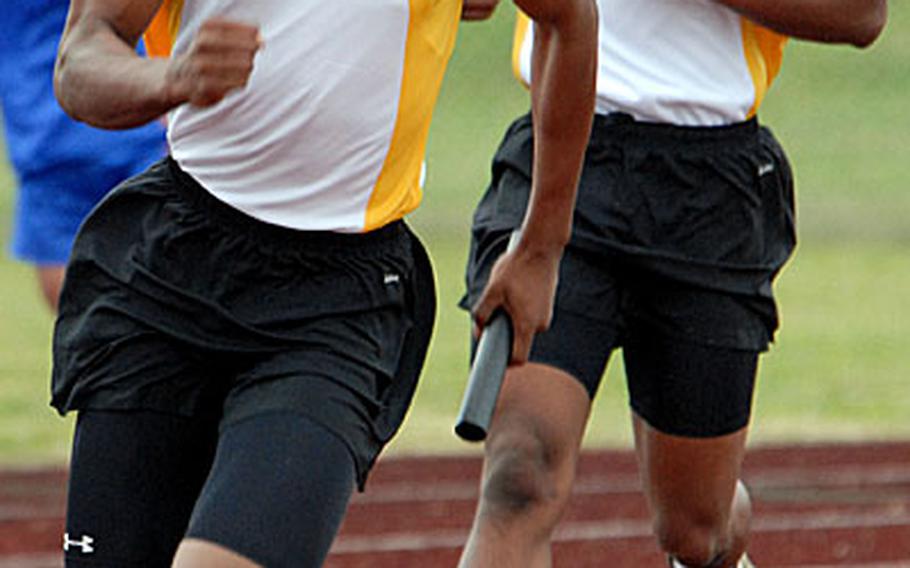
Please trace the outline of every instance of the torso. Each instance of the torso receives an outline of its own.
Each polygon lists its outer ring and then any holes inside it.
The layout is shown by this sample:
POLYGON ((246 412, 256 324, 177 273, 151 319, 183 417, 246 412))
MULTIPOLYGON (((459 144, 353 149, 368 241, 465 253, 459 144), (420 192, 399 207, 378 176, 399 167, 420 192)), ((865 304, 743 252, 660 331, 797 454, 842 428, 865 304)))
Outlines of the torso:
MULTIPOLYGON (((712 0, 597 0, 600 15, 597 113, 625 112, 639 120, 690 126, 714 126, 740 122, 754 115, 778 72, 786 38, 759 26, 712 0)), ((530 64, 532 32, 526 21, 520 18, 516 35, 515 70, 526 83, 530 81, 530 64)))
POLYGON ((454 41, 460 14, 460 0, 347 0, 340 2, 304 0, 168 0, 149 32, 150 47, 158 52, 171 49, 178 54, 188 48, 200 24, 214 15, 258 25, 265 45, 257 55, 249 86, 207 109, 183 105, 169 115, 169 138, 173 155, 178 164, 218 198, 258 219, 298 229, 355 232, 372 230, 404 216, 418 205, 421 197, 420 177, 431 114, 454 41))

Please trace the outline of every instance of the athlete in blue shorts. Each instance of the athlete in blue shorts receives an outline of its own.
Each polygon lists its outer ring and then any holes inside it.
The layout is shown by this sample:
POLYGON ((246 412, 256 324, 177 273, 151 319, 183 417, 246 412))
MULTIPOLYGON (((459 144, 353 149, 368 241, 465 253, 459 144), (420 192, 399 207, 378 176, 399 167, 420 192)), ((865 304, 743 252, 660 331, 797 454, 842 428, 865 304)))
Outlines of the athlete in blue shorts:
POLYGON ((6 144, 19 186, 11 248, 17 259, 36 265, 43 293, 51 307, 55 309, 64 269, 75 234, 82 220, 100 199, 120 181, 144 169, 163 154, 165 147, 163 126, 156 122, 134 130, 118 132, 101 131, 72 120, 60 109, 53 92, 53 70, 58 41, 64 25, 69 2, 65 0, 6 0, 0 4, 0 17, 5 31, 0 36, 0 96, 6 133, 6 144))

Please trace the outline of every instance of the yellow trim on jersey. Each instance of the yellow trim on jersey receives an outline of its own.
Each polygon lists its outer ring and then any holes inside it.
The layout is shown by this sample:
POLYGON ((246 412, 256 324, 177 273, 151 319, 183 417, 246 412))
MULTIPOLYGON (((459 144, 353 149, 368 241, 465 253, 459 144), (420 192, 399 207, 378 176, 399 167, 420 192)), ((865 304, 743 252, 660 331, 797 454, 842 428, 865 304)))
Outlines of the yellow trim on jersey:
POLYGON ((527 86, 521 72, 521 55, 523 46, 531 24, 530 18, 522 12, 518 10, 517 14, 512 51, 512 70, 515 77, 521 82, 527 86))
POLYGON ((460 18, 461 0, 409 0, 410 12, 397 117, 390 146, 367 208, 364 231, 369 231, 401 218, 418 206, 422 197, 420 178, 432 113, 441 84, 447 62, 452 52, 460 18))
POLYGON ((784 46, 787 41, 787 37, 767 29, 743 17, 741 23, 744 51, 755 90, 755 96, 753 105, 748 114, 749 118, 753 117, 757 112, 768 90, 779 72, 782 63, 784 46))
POLYGON ((180 26, 184 0, 164 0, 159 10, 149 25, 144 35, 144 39, 147 52, 150 57, 165 57, 169 56, 177 37, 180 26))

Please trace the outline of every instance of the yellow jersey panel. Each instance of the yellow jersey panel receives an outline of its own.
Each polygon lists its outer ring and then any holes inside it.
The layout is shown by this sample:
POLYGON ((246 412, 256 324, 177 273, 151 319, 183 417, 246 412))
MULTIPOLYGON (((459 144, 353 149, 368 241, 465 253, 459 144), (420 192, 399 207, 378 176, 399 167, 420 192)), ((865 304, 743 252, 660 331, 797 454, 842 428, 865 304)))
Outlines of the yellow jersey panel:
POLYGON ((161 6, 144 34, 144 40, 147 52, 150 57, 166 57, 170 55, 179 30, 183 0, 164 0, 161 6))
POLYGON ((761 26, 745 18, 742 18, 742 34, 745 54, 755 90, 754 103, 748 114, 749 118, 756 114, 767 92, 780 70, 782 64, 784 47, 787 41, 787 37, 776 33, 761 26))
POLYGON ((512 67, 513 73, 519 81, 521 81, 527 86, 528 84, 523 76, 522 69, 522 61, 526 59, 530 63, 530 51, 532 47, 532 41, 525 42, 526 38, 529 38, 529 28, 532 24, 527 15, 518 10, 513 42, 512 55, 512 67))
POLYGON ((442 82, 445 67, 453 49, 461 10, 461 1, 443 2, 436 0, 410 0, 410 13, 399 101, 399 110, 388 153, 369 202, 364 230, 373 230, 416 209, 422 197, 421 174, 432 113, 442 82))

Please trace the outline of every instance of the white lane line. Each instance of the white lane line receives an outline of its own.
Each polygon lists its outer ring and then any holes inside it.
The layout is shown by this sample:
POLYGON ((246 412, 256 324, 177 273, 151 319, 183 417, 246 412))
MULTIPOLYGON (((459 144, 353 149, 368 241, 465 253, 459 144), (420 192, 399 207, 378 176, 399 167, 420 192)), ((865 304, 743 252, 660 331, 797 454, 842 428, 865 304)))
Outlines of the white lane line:
MULTIPOLYGON (((747 485, 757 490, 784 489, 795 489, 880 488, 905 484, 910 485, 910 467, 898 465, 878 465, 870 466, 790 468, 766 468, 759 472, 751 473, 747 470, 744 477, 747 485)), ((472 500, 477 498, 479 479, 462 482, 404 482, 379 485, 355 497, 353 503, 385 503, 448 500, 472 500)), ((574 495, 617 494, 628 494, 640 492, 641 485, 638 477, 633 475, 612 475, 605 471, 602 480, 589 475, 579 478, 573 489, 574 495)))
POLYGON ((910 558, 906 559, 888 562, 882 562, 858 564, 814 565, 805 565, 805 568, 910 568, 910 558))
POLYGON ((897 464, 889 465, 864 466, 860 465, 824 467, 766 469, 751 475, 747 469, 745 473, 746 482, 755 487, 802 486, 816 487, 871 486, 905 484, 910 483, 910 466, 897 464))
MULTIPOLYGON (((907 526, 910 530, 910 514, 896 514, 888 517, 878 513, 873 515, 806 514, 779 515, 758 518, 753 521, 752 534, 801 531, 818 531, 857 528, 883 528, 899 526, 907 526)), ((448 530, 426 534, 396 533, 362 536, 340 537, 332 548, 332 554, 353 554, 371 552, 413 551, 462 547, 467 537, 467 530, 448 530)), ((608 521, 604 522, 568 523, 559 528, 554 537, 553 542, 602 541, 652 537, 651 524, 645 521, 608 521)))
POLYGON ((62 553, 58 554, 44 554, 22 555, 13 555, 0 557, 0 568, 63 568, 64 565, 62 553))

